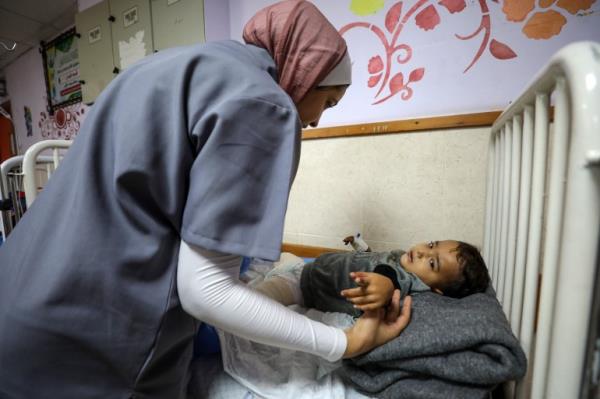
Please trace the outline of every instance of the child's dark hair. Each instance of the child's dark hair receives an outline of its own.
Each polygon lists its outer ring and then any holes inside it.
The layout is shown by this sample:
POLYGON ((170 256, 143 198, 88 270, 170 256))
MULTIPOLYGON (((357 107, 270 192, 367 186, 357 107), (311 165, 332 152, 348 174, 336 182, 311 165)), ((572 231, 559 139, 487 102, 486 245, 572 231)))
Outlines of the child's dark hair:
POLYGON ((488 270, 482 257, 478 249, 472 245, 464 242, 459 241, 457 249, 457 259, 461 268, 461 275, 459 279, 451 282, 442 289, 444 295, 456 298, 462 298, 472 294, 479 293, 486 291, 489 285, 490 281, 488 270))

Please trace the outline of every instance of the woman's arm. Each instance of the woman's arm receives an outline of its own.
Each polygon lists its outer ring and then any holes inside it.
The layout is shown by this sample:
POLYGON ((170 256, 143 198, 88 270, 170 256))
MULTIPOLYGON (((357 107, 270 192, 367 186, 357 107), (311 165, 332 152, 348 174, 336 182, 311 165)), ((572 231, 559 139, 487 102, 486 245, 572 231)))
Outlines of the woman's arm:
POLYGON ((241 283, 238 279, 240 260, 239 256, 224 254, 189 245, 181 241, 177 274, 177 285, 180 301, 184 310, 192 316, 231 333, 259 343, 312 353, 334 362, 342 357, 349 358, 365 352, 394 338, 405 328, 410 318, 410 300, 405 302, 405 306, 400 313, 399 295, 395 295, 387 315, 381 312, 366 312, 353 327, 345 331, 314 321, 287 308, 241 283))
POLYGON ((241 257, 216 252, 189 245, 182 241, 180 247, 177 277, 177 285, 181 304, 185 311, 194 317, 236 335, 261 343, 311 353, 325 358, 330 361, 339 360, 345 352, 347 345, 346 335, 342 330, 314 321, 287 308, 273 300, 246 286, 238 280, 241 257))

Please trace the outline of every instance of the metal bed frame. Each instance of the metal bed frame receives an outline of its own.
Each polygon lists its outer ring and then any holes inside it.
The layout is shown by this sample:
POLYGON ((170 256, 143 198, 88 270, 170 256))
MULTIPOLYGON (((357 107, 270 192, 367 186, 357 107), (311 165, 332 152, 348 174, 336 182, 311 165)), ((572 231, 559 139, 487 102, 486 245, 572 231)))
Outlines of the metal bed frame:
POLYGON ((26 210, 34 201, 38 192, 38 187, 42 185, 40 178, 47 181, 58 166, 64 155, 63 152, 70 147, 72 141, 64 140, 46 140, 34 144, 26 151, 25 155, 19 155, 9 158, 0 165, 0 198, 3 204, 3 209, 0 213, 0 232, 4 241, 24 214, 26 210), (53 154, 51 155, 42 154, 49 151, 53 154), (25 200, 23 204, 23 195, 25 200))
POLYGON ((558 52, 518 99, 504 111, 493 125, 489 152, 486 216, 483 252, 500 302, 515 334, 519 339, 528 357, 529 364, 527 377, 510 388, 508 397, 542 399, 582 398, 581 388, 586 378, 586 345, 596 337, 588 337, 594 298, 594 283, 598 270, 600 217, 600 43, 580 42, 568 46, 558 52), (552 124, 550 108, 553 98, 554 114, 552 124))

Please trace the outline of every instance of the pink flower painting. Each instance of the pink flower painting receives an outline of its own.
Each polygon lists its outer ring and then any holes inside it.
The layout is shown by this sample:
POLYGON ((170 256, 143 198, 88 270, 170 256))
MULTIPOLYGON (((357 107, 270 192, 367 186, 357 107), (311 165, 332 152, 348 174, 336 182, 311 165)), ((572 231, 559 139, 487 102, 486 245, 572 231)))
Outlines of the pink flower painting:
MULTIPOLYGON (((465 0, 418 0, 413 2, 399 1, 393 4, 386 12, 383 27, 364 21, 351 22, 340 28, 340 33, 344 36, 349 30, 360 29, 366 30, 375 36, 381 44, 383 51, 370 57, 367 67, 369 76, 366 83, 369 88, 375 90, 373 105, 384 103, 397 95, 403 100, 408 100, 412 97, 414 84, 424 79, 426 70, 424 65, 409 66, 413 53, 413 46, 400 40, 403 30, 408 24, 413 23, 425 34, 434 30, 443 22, 439 10, 442 6, 447 12, 443 14, 450 18, 455 14, 463 12, 467 7, 465 0), (404 69, 392 75, 392 70, 396 70, 399 64, 404 69)), ((536 0, 506 0, 501 4, 499 0, 489 0, 500 8, 508 21, 520 23, 525 21, 521 31, 528 39, 548 39, 559 34, 566 21, 564 11, 574 15, 587 12, 596 0, 539 0, 536 6, 536 0)), ((519 56, 509 45, 494 35, 488 0, 477 0, 471 4, 476 4, 480 15, 478 25, 469 33, 463 35, 456 33, 455 38, 462 41, 480 40, 478 47, 462 73, 467 73, 481 58, 486 52, 496 59, 501 61, 515 58, 519 56)), ((352 0, 351 9, 363 11, 357 15, 365 15, 379 11, 383 6, 383 2, 376 0, 352 0)))

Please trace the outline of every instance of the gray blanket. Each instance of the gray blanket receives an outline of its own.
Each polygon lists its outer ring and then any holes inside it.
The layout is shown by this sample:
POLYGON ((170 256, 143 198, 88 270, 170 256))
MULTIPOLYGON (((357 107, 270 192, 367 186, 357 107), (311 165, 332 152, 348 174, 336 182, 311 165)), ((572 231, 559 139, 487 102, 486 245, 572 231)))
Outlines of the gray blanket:
POLYGON ((339 372, 343 379, 364 394, 381 398, 401 398, 419 399, 458 398, 462 399, 483 398, 497 384, 522 377, 526 371, 526 357, 511 330, 499 303, 491 290, 485 294, 477 294, 461 299, 455 299, 431 293, 413 294, 413 308, 411 322, 400 336, 362 356, 345 361, 339 372))

